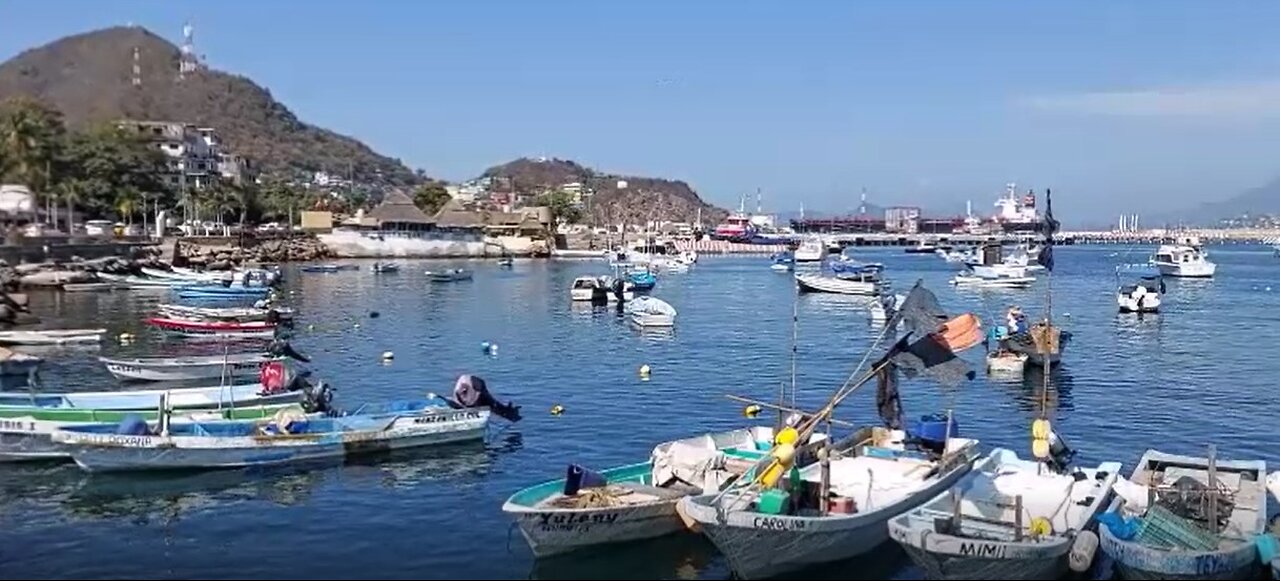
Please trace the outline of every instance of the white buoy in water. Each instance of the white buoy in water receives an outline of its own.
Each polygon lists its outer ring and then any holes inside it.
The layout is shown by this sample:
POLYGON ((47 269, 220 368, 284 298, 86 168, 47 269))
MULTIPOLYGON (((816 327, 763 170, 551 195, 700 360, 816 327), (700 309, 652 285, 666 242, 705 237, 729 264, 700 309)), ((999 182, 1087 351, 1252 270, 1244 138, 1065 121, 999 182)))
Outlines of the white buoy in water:
POLYGON ((394 359, 394 353, 391 351, 384 351, 381 356, 381 360, 388 361, 394 359))
POLYGON ((121 332, 118 338, 120 342, 128 342, 132 340, 135 336, 131 333, 125 332, 121 332))
POLYGON ((1099 544, 1099 540, 1096 534, 1092 531, 1086 531, 1079 532, 1073 542, 1069 555, 1069 565, 1071 570, 1078 573, 1083 573, 1089 570, 1093 561, 1099 544))
POLYGON ((639 369, 639 375, 642 380, 648 380, 650 376, 651 372, 651 367, 647 364, 642 364, 639 369))

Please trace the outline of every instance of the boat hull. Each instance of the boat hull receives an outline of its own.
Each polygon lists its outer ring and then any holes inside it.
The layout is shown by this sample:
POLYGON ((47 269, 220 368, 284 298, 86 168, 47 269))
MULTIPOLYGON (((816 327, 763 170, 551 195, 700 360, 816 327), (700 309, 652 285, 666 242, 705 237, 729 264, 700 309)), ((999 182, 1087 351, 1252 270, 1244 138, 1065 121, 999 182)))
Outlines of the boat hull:
POLYGON ((119 379, 133 381, 181 381, 238 377, 256 377, 267 363, 280 360, 284 358, 265 356, 256 356, 248 358, 240 358, 224 361, 222 357, 192 358, 187 362, 170 363, 142 360, 125 360, 101 359, 110 373, 119 379))
POLYGON ((1212 278, 1216 272, 1216 264, 1207 262, 1197 263, 1177 263, 1155 262, 1152 264, 1158 269, 1162 276, 1170 277, 1189 278, 1212 278))
MULTIPOLYGON (((62 427, 97 423, 117 423, 129 416, 136 416, 149 421, 155 420, 158 413, 154 410, 50 410, 30 409, 0 411, 0 462, 16 462, 61 459, 70 459, 70 448, 66 445, 52 441, 51 434, 62 427)), ((194 416, 205 416, 232 419, 248 419, 269 418, 282 409, 294 407, 293 403, 286 404, 228 408, 224 410, 188 410, 187 415, 174 415, 173 422, 178 423, 189 421, 194 416)))
POLYGON ((1054 580, 1063 578, 1069 571, 1069 545, 1056 544, 1031 551, 1010 552, 1009 548, 1015 546, 1010 543, 964 542, 957 541, 954 550, 940 550, 935 546, 927 550, 911 545, 903 545, 908 557, 924 571, 927 579, 964 580, 1054 580), (1000 551, 1004 558, 986 558, 960 554, 980 550, 1000 551))
POLYGON ((1160 298, 1156 295, 1147 295, 1140 297, 1136 297, 1123 293, 1118 293, 1117 298, 1118 310, 1122 313, 1158 313, 1161 303, 1160 298))
POLYGON ((632 323, 638 326, 645 327, 670 327, 674 326, 674 316, 668 315, 641 313, 631 313, 629 316, 632 323))
POLYGON ((970 461, 900 501, 870 512, 846 517, 811 518, 782 515, 765 515, 744 511, 732 511, 722 523, 715 507, 707 504, 712 497, 702 496, 682 500, 681 509, 701 526, 706 535, 727 559, 734 574, 741 579, 759 579, 770 578, 806 567, 853 558, 871 551, 890 539, 887 521, 926 502, 959 481, 973 466, 970 461))
MULTIPOLYGON (((679 532, 684 526, 676 511, 677 498, 641 505, 566 510, 544 509, 526 506, 533 503, 533 499, 543 497, 563 489, 564 479, 541 484, 522 491, 504 504, 503 511, 512 515, 535 556, 544 557, 566 553, 588 547, 606 544, 645 540, 679 532)), ((604 470, 601 475, 611 482, 626 481, 647 482, 652 469, 651 463, 646 462, 604 470)))
POLYGON ((391 426, 383 430, 342 433, 231 437, 167 436, 139 436, 75 432, 63 430, 55 431, 52 436, 53 442, 67 444, 72 457, 81 468, 91 472, 105 472, 240 468, 286 464, 344 457, 354 455, 483 439, 489 411, 471 409, 396 418, 391 426))
POLYGON ((814 292, 866 296, 874 296, 879 294, 883 284, 877 281, 863 281, 843 279, 837 277, 808 274, 796 274, 795 279, 800 292, 814 292))
MULTIPOLYGON (((1108 556, 1124 579, 1209 579, 1220 580, 1255 579, 1262 572, 1257 548, 1252 541, 1237 542, 1234 546, 1216 551, 1169 551, 1156 549, 1131 540, 1122 540, 1113 535, 1108 526, 1099 526, 1099 549, 1108 556)), ((1266 531, 1267 495, 1264 484, 1266 477, 1266 464, 1261 461, 1217 460, 1218 473, 1233 471, 1252 474, 1252 480, 1241 479, 1241 487, 1247 485, 1255 488, 1249 496, 1256 505, 1249 508, 1259 516, 1250 530, 1242 531, 1246 535, 1262 534, 1266 531)), ((1140 481, 1139 473, 1152 462, 1207 469, 1208 461, 1204 458, 1161 453, 1150 449, 1141 458, 1131 480, 1140 481)), ((1115 498, 1107 511, 1119 511, 1123 502, 1123 498, 1115 498)))

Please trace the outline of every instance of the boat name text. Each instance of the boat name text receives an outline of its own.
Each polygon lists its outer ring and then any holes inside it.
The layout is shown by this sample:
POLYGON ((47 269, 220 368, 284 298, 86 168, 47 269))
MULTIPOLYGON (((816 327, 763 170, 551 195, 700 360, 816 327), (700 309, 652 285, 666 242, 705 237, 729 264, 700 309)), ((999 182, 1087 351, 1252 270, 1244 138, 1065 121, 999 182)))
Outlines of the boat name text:
POLYGON ((585 514, 538 513, 537 515, 540 520, 539 527, 543 532, 553 532, 557 531, 568 532, 585 532, 590 529, 592 525, 613 525, 618 519, 621 513, 613 512, 585 514))
POLYGON ((801 520, 796 520, 777 517, 754 517, 752 524, 753 528, 760 529, 777 530, 781 531, 786 530, 801 530, 805 528, 805 523, 801 520))

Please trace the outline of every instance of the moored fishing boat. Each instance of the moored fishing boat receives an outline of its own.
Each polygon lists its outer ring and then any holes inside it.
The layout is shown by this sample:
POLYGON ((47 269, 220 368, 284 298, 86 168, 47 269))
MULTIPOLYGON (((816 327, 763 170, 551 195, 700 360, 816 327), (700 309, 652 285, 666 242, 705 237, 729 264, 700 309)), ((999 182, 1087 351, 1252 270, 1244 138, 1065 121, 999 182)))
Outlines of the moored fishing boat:
MULTIPOLYGON (((0 406, 0 462, 14 462, 34 460, 69 459, 70 453, 66 447, 52 441, 50 435, 59 428, 71 426, 104 423, 118 423, 128 417, 138 417, 145 421, 158 419, 157 406, 159 399, 158 395, 152 403, 152 409, 124 410, 0 406)), ((283 409, 302 409, 294 402, 257 405, 241 405, 227 401, 225 406, 220 408, 179 410, 172 417, 174 422, 238 420, 270 418, 283 409)))
POLYGON ((656 298, 647 296, 642 296, 626 303, 625 312, 633 324, 644 327, 673 327, 677 313, 676 309, 666 302, 656 298))
POLYGON ((175 288, 193 283, 184 280, 160 279, 127 275, 121 275, 101 272, 97 274, 99 279, 109 282, 121 287, 138 289, 159 288, 175 288))
POLYGON ((854 295, 873 296, 881 293, 883 284, 878 273, 869 273, 858 275, 833 275, 814 273, 796 273, 795 278, 798 287, 801 292, 815 292, 854 295))
POLYGON ((448 282, 472 280, 472 272, 468 270, 460 268, 454 268, 438 271, 427 271, 426 274, 431 282, 448 282))
MULTIPOLYGON (((1105 462, 1096 467, 1060 472, 1038 461, 1019 459, 1012 450, 995 448, 952 488, 919 507, 889 521, 890 535, 925 573, 928 579, 1059 579, 1072 568, 1088 567, 1090 558, 1070 568, 1069 557, 1079 535, 1090 528, 1095 517, 1105 505, 1121 466, 1118 462, 1105 462)), ((1090 541, 1080 541, 1096 547, 1096 536, 1090 541)))
POLYGON ((1006 350, 996 350, 987 354, 985 359, 988 371, 996 373, 1003 373, 1007 374, 1020 373, 1024 371, 1029 357, 1024 353, 1018 353, 1006 350))
POLYGON ((603 544, 641 540, 676 533, 684 528, 675 506, 680 498, 705 491, 714 491, 731 477, 742 474, 763 457, 762 447, 767 448, 773 440, 773 429, 757 427, 710 434, 664 443, 654 448, 650 461, 607 469, 579 486, 585 473, 581 467, 571 466, 568 478, 546 482, 516 492, 503 504, 503 511, 513 518, 536 556, 548 556, 603 544))
POLYGON ((327 264, 310 264, 299 267, 300 271, 310 273, 332 273, 347 270, 358 270, 360 266, 353 264, 345 264, 329 263, 327 264))
POLYGON ((1265 486, 1266 466, 1264 461, 1229 461, 1215 458, 1212 449, 1208 457, 1183 456, 1148 450, 1142 457, 1128 481, 1116 482, 1116 497, 1100 520, 1099 534, 1101 550, 1111 558, 1124 579, 1254 579, 1262 569, 1254 539, 1266 532, 1267 506, 1265 486))
POLYGON ((633 286, 634 290, 639 291, 647 291, 652 289, 656 286, 657 278, 654 274, 647 269, 636 269, 627 273, 626 278, 633 286))
POLYGON ((256 376, 266 364, 276 361, 283 361, 285 357, 264 352, 221 355, 182 357, 166 357, 121 359, 99 358, 110 373, 119 379, 137 381, 183 381, 256 376))
POLYGON ((790 514, 785 514, 785 502, 780 504, 773 491, 730 493, 720 496, 708 494, 682 499, 679 510, 697 525, 726 557, 735 576, 744 579, 768 578, 813 565, 848 559, 869 552, 889 539, 887 521, 923 503, 954 485, 972 468, 977 441, 961 438, 947 438, 943 455, 910 451, 904 432, 886 432, 869 443, 859 445, 829 462, 831 503, 841 511, 820 512, 809 501, 821 481, 821 465, 812 464, 799 470, 799 491, 793 490, 789 500, 799 506, 790 514))
POLYGON ((268 390, 259 383, 206 387, 117 391, 52 393, 0 392, 0 410, 11 408, 67 409, 82 410, 131 410, 155 408, 162 394, 167 394, 172 409, 207 409, 229 404, 250 405, 296 402, 301 396, 298 392, 286 389, 268 390))
POLYGON ((802 413, 783 430, 751 476, 738 479, 721 492, 683 498, 677 508, 690 526, 703 532, 726 558, 735 577, 749 579, 774 577, 810 566, 843 560, 872 551, 889 539, 887 521, 926 502, 953 485, 970 470, 976 455, 976 440, 959 437, 959 425, 950 413, 923 416, 908 433, 905 429, 898 387, 898 368, 925 375, 952 386, 974 375, 957 353, 982 342, 981 323, 971 312, 950 318, 930 292, 919 281, 907 295, 899 312, 892 317, 889 328, 901 325, 905 333, 873 364, 869 355, 816 413, 802 413), (831 416, 837 406, 862 386, 877 381, 876 408, 885 427, 865 427, 839 442, 830 436, 831 426, 841 424, 831 416), (797 455, 816 452, 819 462, 801 467, 796 464, 797 455), (827 436, 817 440, 815 430, 826 423, 827 436))
MULTIPOLYGON (((432 396, 427 399, 363 405, 349 412, 327 409, 327 396, 314 401, 326 406, 314 409, 324 415, 283 412, 268 420, 170 423, 167 412, 162 412, 158 426, 126 421, 119 425, 97 424, 64 427, 53 431, 52 441, 66 446, 79 467, 92 472, 191 469, 218 469, 275 465, 482 439, 491 413, 515 421, 519 419, 518 408, 494 401, 481 379, 463 375, 457 382, 452 400, 432 396)), ((327 393, 323 383, 318 391, 327 393)))
POLYGON ((264 321, 242 322, 220 321, 203 321, 186 319, 162 317, 149 317, 143 321, 149 325, 168 331, 184 335, 201 336, 250 337, 275 337, 277 326, 273 323, 264 321))
POLYGON ((268 321, 275 317, 282 321, 291 321, 295 315, 295 311, 289 307, 275 306, 269 306, 264 308, 254 307, 201 307, 172 304, 159 304, 156 311, 162 316, 167 318, 214 321, 237 321, 241 322, 262 321, 268 321))
POLYGON ((400 271, 400 265, 396 263, 389 263, 375 262, 371 267, 372 272, 377 274, 388 273, 395 273, 400 271))
POLYGON ((216 298, 253 300, 269 294, 270 289, 266 287, 239 287, 235 286, 229 287, 217 285, 205 285, 201 286, 179 286, 174 288, 180 298, 216 298))
POLYGON ((36 330, 14 331, 0 331, 0 345, 58 345, 80 343, 96 343, 100 341, 102 335, 106 333, 106 329, 65 329, 61 330, 36 330))
POLYGON ((91 282, 87 283, 68 283, 63 285, 62 288, 65 292, 88 292, 107 291, 116 288, 116 284, 109 282, 91 282))

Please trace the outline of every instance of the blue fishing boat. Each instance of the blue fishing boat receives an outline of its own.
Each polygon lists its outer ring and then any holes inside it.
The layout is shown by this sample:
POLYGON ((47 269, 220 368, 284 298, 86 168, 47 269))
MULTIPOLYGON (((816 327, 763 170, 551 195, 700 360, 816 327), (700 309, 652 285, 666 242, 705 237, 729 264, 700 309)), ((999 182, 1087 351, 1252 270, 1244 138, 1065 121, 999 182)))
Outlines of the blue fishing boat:
POLYGON ((332 395, 322 383, 317 388, 324 396, 309 398, 309 413, 288 408, 265 420, 197 422, 172 424, 165 413, 156 427, 132 417, 117 424, 70 426, 54 431, 52 441, 64 445, 78 465, 90 472, 237 468, 283 464, 482 439, 491 413, 514 421, 519 419, 518 407, 495 401, 481 379, 463 375, 455 388, 453 400, 432 396, 425 400, 402 401, 365 405, 349 412, 325 409, 332 395))
POLYGON ((777 271, 789 271, 794 268, 795 260, 794 252, 790 251, 776 253, 770 257, 772 262, 771 269, 777 271))
POLYGON ((657 279, 655 275, 647 270, 635 270, 627 274, 628 279, 633 285, 634 290, 639 291, 645 291, 653 289, 656 285, 657 279))
POLYGON ((229 287, 217 285, 210 285, 206 286, 183 286, 175 289, 180 298, 220 298, 225 297, 248 298, 258 298, 268 294, 271 289, 264 287, 251 287, 235 286, 229 287))

